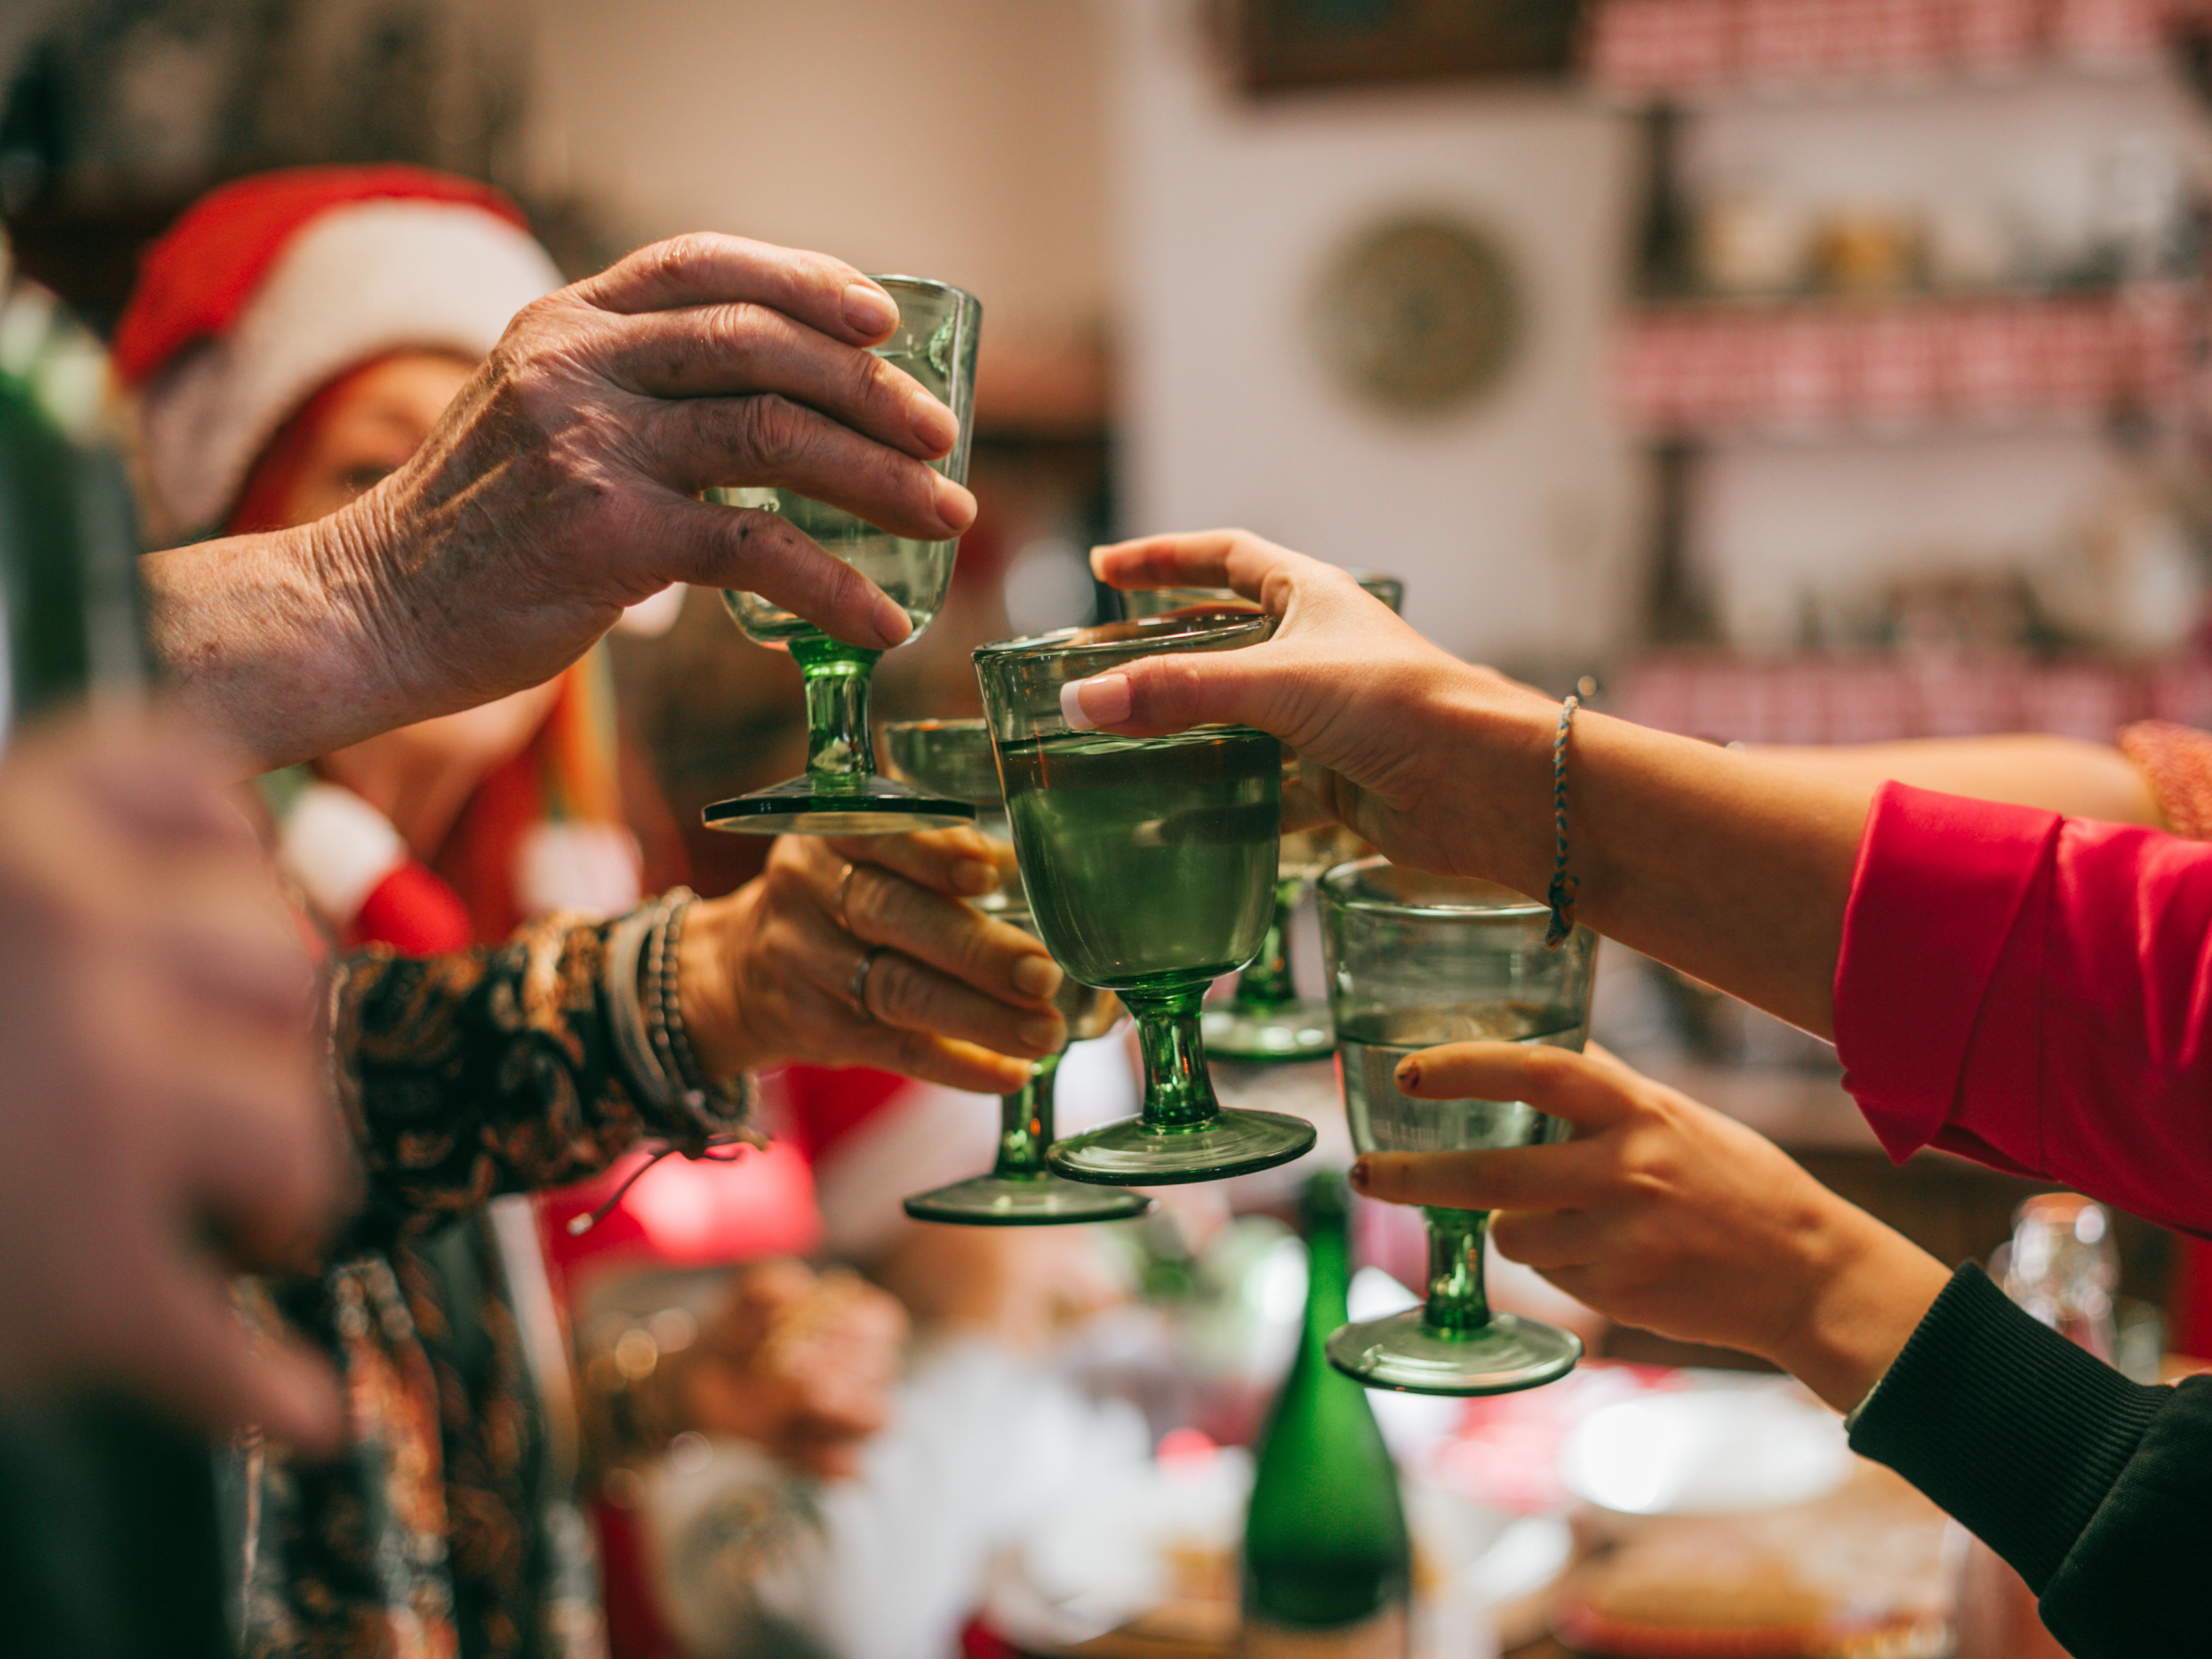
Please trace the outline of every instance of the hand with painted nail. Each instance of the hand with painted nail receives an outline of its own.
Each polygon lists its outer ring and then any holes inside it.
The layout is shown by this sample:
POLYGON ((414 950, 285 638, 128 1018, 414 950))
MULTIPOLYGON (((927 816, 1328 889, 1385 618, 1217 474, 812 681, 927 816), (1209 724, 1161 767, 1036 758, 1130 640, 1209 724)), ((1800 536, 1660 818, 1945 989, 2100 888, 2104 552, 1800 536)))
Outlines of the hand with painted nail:
POLYGON ((898 314, 889 295, 843 261, 733 237, 699 234, 652 246, 524 309, 410 461, 340 510, 295 529, 204 542, 148 557, 155 643, 186 706, 264 766, 328 752, 380 732, 545 682, 606 632, 624 608, 678 582, 754 591, 848 641, 876 649, 898 644, 912 630, 903 611, 850 566, 826 555, 781 516, 701 501, 712 486, 781 485, 900 533, 937 541, 958 536, 975 517, 973 496, 927 465, 951 450, 958 430, 951 410, 867 348, 890 334, 898 314))
MULTIPOLYGON (((1246 649, 1156 656, 1071 685, 1063 703, 1073 722, 1132 734, 1164 734, 1206 722, 1244 723, 1273 733, 1297 752, 1304 783, 1322 808, 1402 865, 1491 880, 1533 896, 1547 893, 1558 848, 1554 750, 1563 705, 1490 669, 1464 663, 1430 643, 1340 570, 1235 530, 1153 537, 1095 550, 1094 570, 1115 587, 1230 586, 1279 618, 1270 640, 1246 649)), ((1864 781, 1824 778, 1589 711, 1576 718, 1562 755, 1577 920, 1816 1033, 1828 1035, 1844 908, 1872 789, 1864 781)))
MULTIPOLYGON (((1149 658, 1066 689, 1062 705, 1072 724, 1151 735, 1216 720, 1251 725, 1279 736, 1299 757, 1303 785, 1292 799, 1310 801, 1397 860, 1427 868, 1499 878, 1492 858, 1468 833, 1495 823, 1497 835, 1534 848, 1521 823, 1499 818, 1504 806, 1450 723, 1491 704, 1540 726, 1557 706, 1490 671, 1469 665, 1430 643, 1343 571, 1237 530, 1147 538, 1095 550, 1092 565, 1102 580, 1121 589, 1176 586, 1231 587, 1280 618, 1270 641, 1243 650, 1149 658)), ((1528 879, 1542 890, 1539 865, 1531 864, 1528 879)), ((1547 808, 1540 797, 1533 804, 1539 822, 1547 808)))
POLYGON ((1448 1045, 1412 1054, 1400 1066, 1399 1087, 1414 1098, 1523 1100, 1574 1125, 1574 1139, 1548 1146, 1426 1154, 1368 1153, 1353 1167, 1354 1187, 1376 1200, 1493 1212, 1490 1231, 1498 1250, 1611 1318, 1669 1336, 1753 1352, 1791 1371, 1839 1410, 1852 1407, 1873 1386, 1949 1279, 1949 1271, 1923 1250, 1827 1189, 1756 1132, 1631 1070, 1607 1054, 1486 1042, 1448 1045))
POLYGON ((1000 878, 991 842, 965 828, 901 836, 778 838, 763 875, 725 899, 699 904, 681 936, 680 992, 684 1015, 702 1066, 718 1076, 797 1060, 833 1066, 866 1065, 963 1090, 999 1095, 1021 1087, 1034 1060, 1058 1051, 1067 1034, 1052 1001, 1063 975, 1037 939, 963 902, 995 890, 1000 878))

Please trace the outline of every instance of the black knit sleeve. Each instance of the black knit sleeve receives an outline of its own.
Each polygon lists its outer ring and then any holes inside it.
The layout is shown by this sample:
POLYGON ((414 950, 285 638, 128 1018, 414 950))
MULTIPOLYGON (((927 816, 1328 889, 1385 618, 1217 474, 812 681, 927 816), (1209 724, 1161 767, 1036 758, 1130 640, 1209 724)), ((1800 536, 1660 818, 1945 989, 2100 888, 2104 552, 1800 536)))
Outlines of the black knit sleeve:
POLYGON ((1850 1441, 1855 1451, 1897 1470, 2010 1563, 2038 1593, 2045 1621, 2077 1659, 2202 1650, 2212 1623, 2212 1379, 2195 1379, 2180 1389, 2138 1385, 2033 1318, 1970 1263, 1954 1277, 1856 1419, 1850 1441))

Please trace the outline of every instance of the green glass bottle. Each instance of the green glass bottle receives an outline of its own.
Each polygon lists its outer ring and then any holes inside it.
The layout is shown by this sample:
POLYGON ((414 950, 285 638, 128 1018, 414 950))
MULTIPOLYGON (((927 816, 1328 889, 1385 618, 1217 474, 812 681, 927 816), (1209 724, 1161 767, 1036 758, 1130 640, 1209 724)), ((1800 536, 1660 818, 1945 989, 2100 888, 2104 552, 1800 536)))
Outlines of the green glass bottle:
POLYGON ((1301 1218, 1309 1251, 1310 1276, 1299 1347, 1261 1440, 1244 1541, 1242 1651, 1247 1659, 1404 1659, 1409 1644, 1410 1547, 1395 1468, 1363 1388, 1328 1365, 1324 1349, 1330 1334, 1346 1322, 1349 1279, 1348 1196, 1340 1172, 1312 1177, 1304 1189, 1301 1218))

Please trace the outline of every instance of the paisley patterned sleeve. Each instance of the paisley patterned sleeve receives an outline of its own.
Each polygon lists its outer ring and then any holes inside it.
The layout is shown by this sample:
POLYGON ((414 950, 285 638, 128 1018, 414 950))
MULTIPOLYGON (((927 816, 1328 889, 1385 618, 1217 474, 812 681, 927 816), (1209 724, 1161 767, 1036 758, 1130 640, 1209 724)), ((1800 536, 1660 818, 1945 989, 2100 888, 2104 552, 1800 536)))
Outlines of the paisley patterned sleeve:
POLYGON ((696 1152, 708 1138, 741 1127, 719 1117, 712 1105, 653 1107, 625 1074, 610 1030, 604 981, 605 926, 558 915, 525 925, 503 945, 459 954, 409 958, 381 946, 346 957, 333 975, 331 1012, 337 1096, 366 1174, 370 1213, 393 1224, 471 1209, 499 1194, 560 1185, 598 1173, 643 1138, 696 1152))

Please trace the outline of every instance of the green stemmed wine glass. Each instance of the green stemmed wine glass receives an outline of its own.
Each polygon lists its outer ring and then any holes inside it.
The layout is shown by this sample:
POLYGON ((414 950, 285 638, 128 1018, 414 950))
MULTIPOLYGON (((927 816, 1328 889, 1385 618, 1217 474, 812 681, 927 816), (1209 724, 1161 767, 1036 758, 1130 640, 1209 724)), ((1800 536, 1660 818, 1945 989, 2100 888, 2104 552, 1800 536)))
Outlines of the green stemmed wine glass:
MULTIPOLYGON (((1024 1089, 1002 1097, 998 1155, 991 1172, 904 1199, 905 1212, 920 1220, 971 1225, 1041 1225, 1079 1224, 1142 1216, 1153 1207, 1152 1199, 1127 1190, 1065 1180, 1048 1169, 1045 1154, 1054 1136, 1054 1083, 1063 1049, 1038 1061, 1030 1081, 1024 1089)), ((980 719, 891 721, 882 729, 885 757, 892 775, 933 793, 968 801, 976 809, 975 828, 994 843, 1002 878, 999 889, 972 902, 981 910, 1036 934, 1015 860, 988 724, 980 719)), ((1065 978, 1055 1004, 1067 1024, 1070 1042, 1105 1036, 1121 1018, 1121 1006, 1113 994, 1069 977, 1065 978)))
POLYGON ((1051 1168, 1071 1179, 1115 1186, 1210 1180, 1270 1167, 1304 1154, 1316 1140, 1311 1124, 1287 1115, 1221 1109, 1206 1071, 1199 1024, 1200 1005, 1211 981, 1249 961, 1262 943, 1272 911, 1280 809, 1281 749, 1273 737, 1243 726, 1207 726, 1164 738, 1133 738, 1070 727, 1062 711, 1062 687, 1139 658, 1166 653, 1239 648, 1267 639, 1273 620, 1245 611, 1103 624, 989 645, 974 653, 1022 876, 1039 936, 1073 979, 1115 992, 1136 1019, 1146 1075, 1142 1115, 1055 1144, 1048 1153, 1051 1168))
MULTIPOLYGON (((1372 857, 1334 869, 1320 883, 1319 899, 1340 1079, 1353 1143, 1358 1151, 1430 1152, 1537 1145, 1565 1139, 1566 1125, 1521 1102, 1412 1099, 1395 1088, 1395 1067, 1408 1053, 1440 1043, 1482 1038, 1583 1049, 1586 1036, 1597 938, 1578 927, 1556 951, 1545 947, 1548 907, 1483 882, 1417 872, 1372 857)), ((1429 1283, 1423 1307, 1340 1328, 1327 1346, 1334 1366, 1370 1387, 1441 1395, 1490 1395, 1541 1385, 1571 1371, 1583 1351, 1576 1335, 1543 1322, 1490 1310, 1484 1289, 1484 1254, 1487 1212, 1428 1207, 1429 1283)))
MULTIPOLYGON (((736 832, 841 835, 902 832, 969 822, 975 810, 965 801, 926 793, 877 774, 867 714, 868 685, 880 652, 846 644, 756 593, 725 591, 724 602, 742 630, 757 643, 787 647, 803 673, 809 728, 807 769, 802 776, 706 807, 703 819, 711 827, 736 832)), ((900 307, 896 332, 873 350, 945 402, 957 417, 959 435, 951 453, 931 465, 953 481, 965 483, 971 441, 974 372, 981 308, 975 297, 947 283, 906 276, 873 276, 900 307)), ((905 610, 917 638, 941 608, 950 581, 958 541, 927 542, 894 536, 848 513, 776 487, 710 489, 715 501, 781 514, 830 553, 860 570, 905 610)))
MULTIPOLYGON (((1293 1062, 1323 1059, 1335 1049, 1336 1039, 1327 1001, 1300 997, 1290 946, 1296 908, 1319 878, 1334 866, 1371 850, 1352 830, 1334 823, 1285 832, 1280 840, 1273 920, 1258 957, 1240 973, 1230 999, 1208 1004, 1201 1017, 1206 1050, 1216 1057, 1252 1062, 1293 1062)), ((1362 588, 1398 613, 1402 608, 1403 582, 1397 577, 1370 572, 1353 572, 1362 588)), ((1212 590, 1162 590, 1169 593, 1211 593, 1212 590)))

